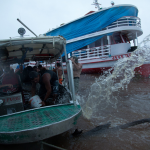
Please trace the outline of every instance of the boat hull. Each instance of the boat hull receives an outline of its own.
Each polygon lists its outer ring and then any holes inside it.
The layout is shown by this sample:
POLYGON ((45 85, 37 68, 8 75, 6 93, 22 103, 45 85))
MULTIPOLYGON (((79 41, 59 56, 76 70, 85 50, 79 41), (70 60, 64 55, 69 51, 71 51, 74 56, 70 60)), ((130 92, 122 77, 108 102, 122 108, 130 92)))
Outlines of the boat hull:
MULTIPOLYGON (((134 72, 135 70, 135 76, 139 75, 139 76, 148 78, 149 76, 150 78, 150 64, 144 64, 139 67, 135 68, 134 72)), ((82 69, 82 74, 103 74, 105 70, 106 71, 108 70, 113 67, 103 67, 101 68, 86 68, 82 69)))
MULTIPOLYGON (((126 53, 126 54, 111 56, 113 57, 97 58, 99 57, 92 58, 92 57, 89 59, 79 59, 79 63, 83 64, 82 65, 82 74, 102 74, 106 71, 113 67, 114 67, 115 63, 117 63, 118 60, 124 58, 130 57, 131 55, 131 53, 126 53)), ((146 78, 150 76, 150 62, 146 62, 148 63, 145 63, 139 67, 135 68, 135 75, 141 76, 142 77, 146 77, 146 78)), ((65 64, 64 65, 65 67, 65 64)))
POLYGON ((79 105, 75 106, 72 104, 68 104, 70 105, 64 105, 49 107, 42 108, 43 113, 45 118, 41 118, 40 110, 41 109, 37 109, 16 114, 8 116, 4 116, 0 118, 1 125, 3 125, 7 126, 7 129, 3 127, 0 128, 0 144, 16 144, 27 143, 31 142, 40 141, 48 138, 62 133, 72 128, 77 122, 78 117, 81 115, 81 109, 79 105), (17 122, 19 118, 22 123, 22 124, 19 125, 28 124, 26 123, 31 124, 35 127, 28 127, 31 125, 26 125, 26 128, 24 130, 20 130, 23 129, 21 126, 19 131, 18 129, 17 131, 18 124, 15 128, 13 123, 19 123, 17 122), (25 119, 21 120, 21 118, 25 118, 29 120, 28 121, 26 120, 25 122, 25 119), (7 125, 7 121, 9 124, 11 119, 11 125, 7 125), (14 122, 13 118, 14 119, 16 120, 14 122), (49 122, 48 118, 49 119, 51 120, 49 122), (19 115, 19 117, 17 116, 15 115, 19 115), (61 119, 59 119, 60 117, 61 115, 61 119), (14 127, 14 131, 12 128, 14 127), (60 110, 63 109, 63 111, 60 110), (36 120, 35 118, 36 115, 36 120), (4 131, 1 130, 6 130, 4 131))

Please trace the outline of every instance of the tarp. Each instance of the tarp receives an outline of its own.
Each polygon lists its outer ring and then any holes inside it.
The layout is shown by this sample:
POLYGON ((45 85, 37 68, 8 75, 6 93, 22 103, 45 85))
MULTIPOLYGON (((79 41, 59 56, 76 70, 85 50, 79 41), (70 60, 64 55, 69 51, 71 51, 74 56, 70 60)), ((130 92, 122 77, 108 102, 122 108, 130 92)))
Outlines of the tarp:
MULTIPOLYGON (((74 21, 70 23, 58 28, 47 33, 45 34, 48 36, 55 36, 60 35, 64 37, 64 38, 68 40, 95 32, 99 31, 104 28, 106 27, 115 21, 124 16, 133 16, 137 17, 138 13, 138 11, 136 7, 130 6, 119 6, 117 7, 113 7, 109 9, 103 10, 105 11, 100 11, 91 15, 85 17, 74 21)), ((67 53, 69 53, 73 51, 81 48, 86 45, 88 45, 101 38, 102 38, 102 36, 98 36, 98 37, 91 38, 82 40, 75 42, 67 44, 66 47, 67 53)))

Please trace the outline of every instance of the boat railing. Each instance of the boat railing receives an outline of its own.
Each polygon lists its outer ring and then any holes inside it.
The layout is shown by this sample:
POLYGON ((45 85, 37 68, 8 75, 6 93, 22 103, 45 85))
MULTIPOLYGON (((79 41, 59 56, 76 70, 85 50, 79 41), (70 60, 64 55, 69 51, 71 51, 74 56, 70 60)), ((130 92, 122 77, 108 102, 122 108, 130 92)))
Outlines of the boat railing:
POLYGON ((137 17, 130 16, 127 16, 123 17, 114 22, 110 25, 108 26, 104 29, 101 30, 113 29, 111 28, 113 28, 125 26, 135 26, 141 28, 141 19, 137 17))
POLYGON ((85 49, 72 52, 72 56, 76 56, 80 59, 83 59, 95 57, 105 57, 110 56, 111 48, 111 46, 109 45, 104 45, 106 46, 101 46, 85 49))

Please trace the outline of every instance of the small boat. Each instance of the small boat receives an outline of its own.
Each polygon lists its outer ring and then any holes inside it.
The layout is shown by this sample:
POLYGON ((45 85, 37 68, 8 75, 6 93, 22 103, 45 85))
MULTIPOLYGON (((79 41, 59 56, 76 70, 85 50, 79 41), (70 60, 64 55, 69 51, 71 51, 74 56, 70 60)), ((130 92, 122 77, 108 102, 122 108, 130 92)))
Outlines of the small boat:
MULTIPOLYGON (((69 85, 69 90, 67 86, 59 85, 59 92, 57 102, 55 105, 48 106, 36 108, 30 108, 25 110, 24 103, 23 99, 24 99, 26 95, 22 93, 24 93, 24 86, 22 91, 13 93, 11 92, 4 93, 0 93, 0 103, 1 101, 0 110, 0 144, 16 144, 32 142, 39 141, 62 133, 72 128, 76 124, 78 119, 81 114, 81 108, 78 102, 76 101, 75 96, 73 78, 72 65, 71 61, 66 59, 68 71, 69 85)), ((58 59, 64 53, 66 53, 66 40, 61 36, 43 36, 41 37, 33 37, 25 38, 23 37, 15 39, 10 38, 10 39, 0 41, 0 64, 3 65, 9 64, 20 63, 19 64, 32 61, 40 61, 42 60, 51 62, 51 63, 58 59)), ((29 100, 30 96, 25 99, 29 100)), ((23 82, 22 86, 26 84, 23 82)))
MULTIPOLYGON (((138 10, 136 6, 127 4, 115 5, 113 1, 111 6, 106 8, 100 8, 98 1, 99 0, 95 0, 94 3, 98 9, 98 11, 90 11, 84 16, 65 24, 64 24, 45 33, 46 36, 55 36, 60 35, 66 38, 67 42, 66 46, 68 57, 73 56, 77 56, 79 59, 79 63, 81 63, 83 67, 82 68, 82 73, 97 73, 102 74, 107 70, 113 67, 117 60, 126 57, 130 57, 133 51, 137 49, 138 43, 138 37, 143 34, 141 27, 141 20, 138 16, 138 10), (130 45, 133 40, 133 46, 130 45)), ((150 71, 149 66, 150 68, 150 63, 146 63, 141 66, 135 70, 137 72, 145 77, 149 77, 150 71)))

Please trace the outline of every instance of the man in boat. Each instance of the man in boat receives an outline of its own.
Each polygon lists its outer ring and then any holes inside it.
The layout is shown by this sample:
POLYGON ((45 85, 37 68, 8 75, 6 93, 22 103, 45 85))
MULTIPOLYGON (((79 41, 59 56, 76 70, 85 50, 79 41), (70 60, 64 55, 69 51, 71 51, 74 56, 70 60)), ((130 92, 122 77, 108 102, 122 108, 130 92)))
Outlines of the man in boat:
POLYGON ((37 68, 38 70, 37 66, 35 66, 32 68, 34 69, 32 70, 37 72, 37 68))
POLYGON ((41 71, 43 67, 41 66, 43 65, 38 65, 38 70, 41 71))
POLYGON ((17 75, 13 72, 10 70, 10 66, 6 66, 4 70, 4 75, 2 79, 2 85, 10 85, 8 87, 12 88, 11 89, 7 88, 8 89, 3 89, 3 92, 6 93, 9 91, 12 93, 17 92, 21 90, 21 86, 20 81, 18 75, 17 75))
POLYGON ((57 62, 55 67, 56 68, 52 70, 57 74, 58 74, 59 83, 62 84, 62 79, 63 81, 62 77, 62 73, 63 75, 61 64, 58 62, 57 62))
POLYGON ((26 67, 23 65, 17 65, 16 70, 15 68, 15 73, 16 73, 21 69, 19 68, 23 69, 26 67))
POLYGON ((29 73, 34 70, 33 69, 31 66, 27 66, 23 71, 23 82, 29 83, 31 81, 29 77, 29 73))
POLYGON ((50 70, 43 70, 38 73, 38 72, 33 71, 29 73, 29 76, 32 82, 32 88, 31 92, 33 97, 35 94, 36 88, 36 84, 39 83, 40 85, 39 95, 42 100, 42 104, 43 106, 48 105, 49 102, 47 100, 50 96, 53 91, 53 98, 51 102, 49 103, 54 104, 55 104, 56 96, 57 98, 58 88, 58 78, 55 72, 54 72, 50 70))
POLYGON ((47 70, 46 68, 41 65, 39 65, 38 68, 38 72, 42 71, 47 70))
POLYGON ((79 84, 79 80, 82 69, 82 64, 78 63, 78 57, 74 56, 72 56, 71 59, 73 66, 73 71, 74 81, 75 91, 76 95, 78 92, 79 84))

